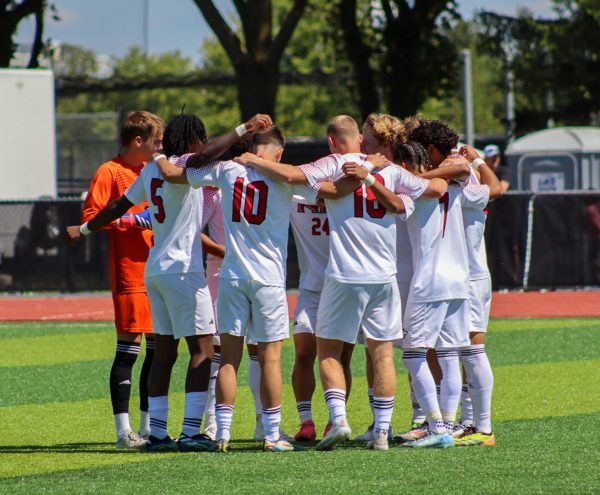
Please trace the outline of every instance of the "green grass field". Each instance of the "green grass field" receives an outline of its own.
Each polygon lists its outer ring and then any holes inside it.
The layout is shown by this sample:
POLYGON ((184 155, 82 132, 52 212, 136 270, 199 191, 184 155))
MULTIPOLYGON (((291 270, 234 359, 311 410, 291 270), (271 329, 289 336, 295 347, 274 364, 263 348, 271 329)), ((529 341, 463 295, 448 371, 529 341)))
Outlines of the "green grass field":
MULTIPOLYGON (((419 493, 600 493, 600 319, 559 319, 553 320, 493 320, 488 339, 488 352, 495 372, 494 428, 498 441, 496 447, 413 451, 396 447, 385 453, 367 451, 362 444, 349 443, 333 452, 306 451, 279 455, 260 452, 260 446, 250 441, 254 427, 254 411, 247 383, 247 361, 241 365, 241 387, 236 405, 233 433, 235 451, 229 455, 207 454, 153 454, 114 451, 114 428, 108 394, 108 375, 114 350, 114 330, 110 323, 45 323, 0 324, 0 493, 224 493, 419 493)), ((349 405, 349 419, 355 434, 362 433, 371 420, 366 391, 363 349, 357 348, 354 360, 354 383, 349 405)), ((284 350, 284 430, 293 434, 298 424, 290 379, 294 351, 289 341, 284 350)), ((170 434, 178 435, 183 411, 183 379, 187 351, 184 343, 172 386, 170 434)), ((398 356, 399 387, 393 424, 395 430, 405 430, 411 417, 406 374, 398 356)), ((315 421, 320 432, 325 423, 326 410, 319 387, 314 403, 315 421)), ((137 397, 132 398, 132 411, 137 410, 137 397)), ((141 357, 133 375, 137 379, 141 357)), ((137 412, 131 415, 137 427, 137 412)))

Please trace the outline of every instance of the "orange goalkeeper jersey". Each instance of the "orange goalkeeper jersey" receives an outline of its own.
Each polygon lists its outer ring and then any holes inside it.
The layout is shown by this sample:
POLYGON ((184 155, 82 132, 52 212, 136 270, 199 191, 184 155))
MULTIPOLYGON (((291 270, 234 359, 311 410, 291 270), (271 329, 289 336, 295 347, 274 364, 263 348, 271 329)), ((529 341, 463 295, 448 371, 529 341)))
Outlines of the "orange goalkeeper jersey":
MULTIPOLYGON (((144 277, 145 265, 152 242, 152 232, 145 229, 132 228, 128 229, 118 227, 114 223, 102 228, 109 231, 109 267, 112 293, 123 294, 145 292, 144 277)), ((91 183, 84 205, 82 216, 82 223, 90 220, 110 202, 121 197, 129 186, 135 181, 144 166, 134 167, 127 164, 118 156, 100 166, 91 183)), ((149 205, 145 203, 133 206, 128 212, 135 213, 142 211, 149 205)))

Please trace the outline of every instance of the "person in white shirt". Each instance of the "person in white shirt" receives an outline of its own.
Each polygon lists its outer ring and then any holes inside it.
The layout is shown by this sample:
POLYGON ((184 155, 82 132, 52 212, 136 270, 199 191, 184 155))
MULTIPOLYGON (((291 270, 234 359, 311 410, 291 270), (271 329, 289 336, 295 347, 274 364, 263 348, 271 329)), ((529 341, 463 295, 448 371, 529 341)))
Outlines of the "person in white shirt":
MULTIPOLYGON (((368 447, 380 450, 388 450, 387 436, 393 410, 395 387, 395 376, 392 341, 401 335, 400 302, 395 276, 395 217, 389 212, 400 213, 404 211, 403 201, 397 194, 405 192, 416 198, 425 193, 439 195, 439 191, 430 191, 430 181, 421 179, 392 164, 368 179, 368 187, 359 187, 352 196, 326 201, 331 236, 329 260, 317 318, 317 352, 322 383, 333 426, 330 432, 316 447, 320 450, 330 450, 336 443, 348 439, 351 433, 346 417, 346 385, 340 358, 344 343, 355 344, 360 328, 365 333, 369 349, 375 365, 375 393, 376 437, 368 447), (382 190, 383 198, 377 201, 373 193, 375 189, 382 190)), ((354 160, 347 155, 331 155, 325 159, 298 167, 276 165, 265 160, 246 158, 254 167, 278 180, 310 184, 317 190, 323 181, 334 180, 344 175, 342 168, 350 164, 365 163, 357 148, 354 160)), ((356 122, 348 116, 338 116, 328 124, 328 139, 343 142, 360 143, 360 134, 356 122)))
MULTIPOLYGON (((161 172, 167 181, 188 183, 195 188, 207 185, 219 186, 223 195, 222 209, 226 235, 226 253, 222 264, 219 285, 218 313, 221 344, 221 364, 217 380, 217 403, 216 408, 217 430, 217 451, 228 451, 237 383, 237 371, 241 358, 245 335, 258 343, 261 383, 262 417, 264 432, 264 450, 276 452, 287 452, 297 449, 291 443, 280 438, 281 404, 282 385, 280 359, 282 341, 289 336, 289 325, 285 287, 285 266, 289 217, 293 196, 298 195, 310 201, 316 201, 318 193, 306 187, 278 183, 252 169, 231 161, 218 161, 199 168, 188 168, 182 171, 165 160, 159 160, 161 172)), ((284 137, 279 129, 273 127, 255 135, 253 143, 255 152, 277 162, 283 153, 284 137)), ((332 194, 336 194, 335 185, 331 184, 332 194)))
MULTIPOLYGON (((215 332, 214 316, 204 273, 201 239, 202 205, 202 193, 185 186, 167 183, 161 176, 155 162, 151 162, 142 171, 140 175, 120 199, 108 205, 86 224, 67 228, 70 236, 74 240, 88 234, 122 215, 134 204, 149 200, 153 224, 154 240, 145 269, 145 282, 153 315, 153 331, 156 341, 155 359, 149 376, 149 407, 151 432, 147 447, 148 451, 208 451, 213 447, 209 439, 199 432, 206 401, 212 354, 212 336, 215 332), (177 442, 170 438, 167 428, 168 412, 168 392, 172 368, 177 358, 177 348, 181 337, 186 339, 190 353, 190 360, 186 381, 185 411, 182 432, 177 442)), ((202 122, 193 115, 180 115, 173 119, 165 130, 163 145, 177 169, 190 155, 178 156, 192 151, 200 162, 217 156, 239 138, 235 130, 205 146, 206 134, 202 122)), ((253 128, 270 125, 270 119, 254 118, 247 124, 253 128)))

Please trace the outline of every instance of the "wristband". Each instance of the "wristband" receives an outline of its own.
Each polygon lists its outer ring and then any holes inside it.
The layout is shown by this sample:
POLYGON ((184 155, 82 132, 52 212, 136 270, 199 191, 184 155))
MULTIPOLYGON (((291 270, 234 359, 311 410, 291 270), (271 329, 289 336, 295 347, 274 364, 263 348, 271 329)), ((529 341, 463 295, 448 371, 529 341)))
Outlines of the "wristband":
POLYGON ((483 159, 479 158, 477 158, 471 163, 477 168, 478 168, 486 163, 483 159))
POLYGON ((160 159, 165 158, 163 159, 167 159, 167 158, 165 154, 160 154, 154 157, 154 161, 156 162, 160 159))
POLYGON ((246 128, 245 124, 242 124, 235 128, 235 132, 237 133, 239 137, 241 137, 248 132, 246 128))
POLYGON ((92 232, 88 227, 88 222, 83 223, 85 224, 80 225, 79 229, 81 234, 85 236, 86 236, 92 233, 92 232))
POLYGON ((370 173, 364 178, 363 182, 367 187, 371 187, 376 181, 375 177, 370 173))

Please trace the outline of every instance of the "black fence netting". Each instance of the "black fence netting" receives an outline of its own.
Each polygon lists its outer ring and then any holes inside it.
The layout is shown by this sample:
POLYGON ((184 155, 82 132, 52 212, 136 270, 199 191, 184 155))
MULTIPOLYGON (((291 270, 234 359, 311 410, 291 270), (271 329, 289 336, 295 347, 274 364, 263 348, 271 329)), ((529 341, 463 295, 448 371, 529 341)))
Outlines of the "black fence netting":
MULTIPOLYGON (((494 288, 551 288, 600 285, 600 192, 596 194, 509 194, 490 204, 486 229, 486 241, 489 265, 494 288)), ((108 266, 108 233, 98 232, 73 246, 66 244, 63 234, 67 225, 77 225, 80 220, 82 203, 80 199, 51 201, 0 202, 0 291, 30 291, 51 290, 68 292, 109 289, 108 266)), ((297 287, 299 273, 293 235, 289 236, 288 287, 297 287)))

